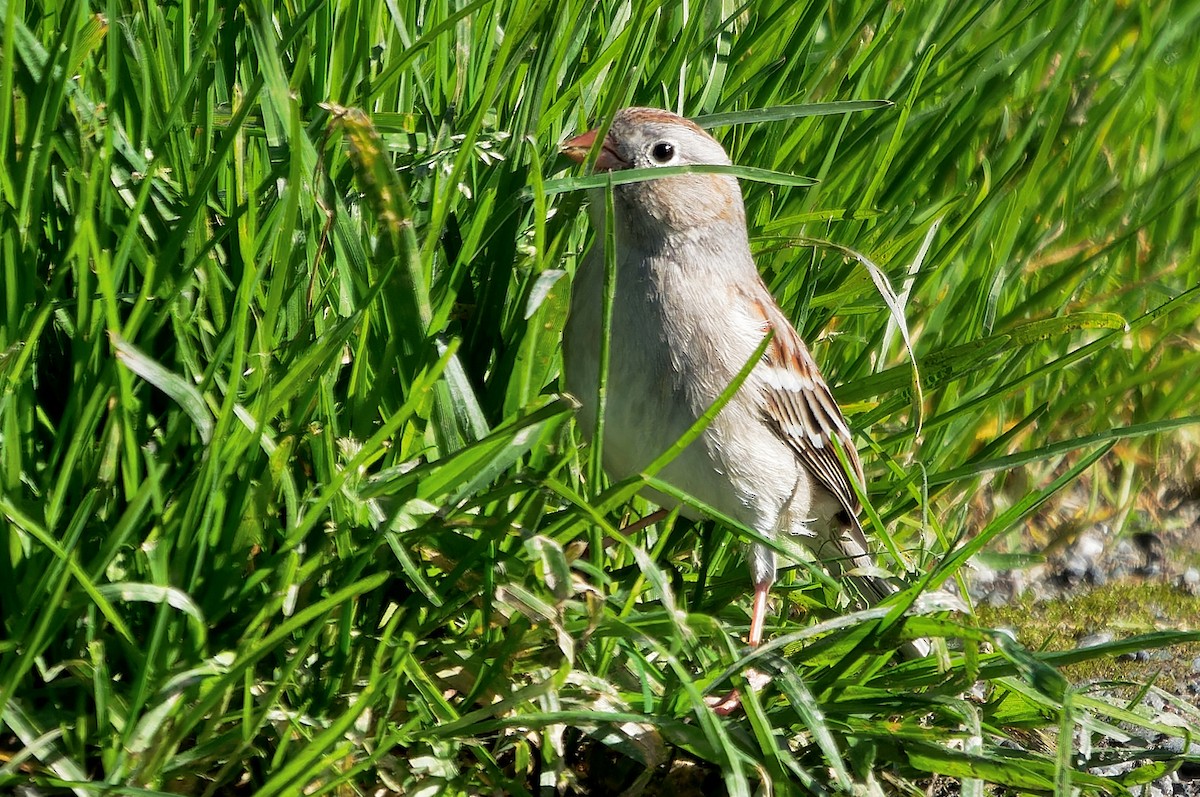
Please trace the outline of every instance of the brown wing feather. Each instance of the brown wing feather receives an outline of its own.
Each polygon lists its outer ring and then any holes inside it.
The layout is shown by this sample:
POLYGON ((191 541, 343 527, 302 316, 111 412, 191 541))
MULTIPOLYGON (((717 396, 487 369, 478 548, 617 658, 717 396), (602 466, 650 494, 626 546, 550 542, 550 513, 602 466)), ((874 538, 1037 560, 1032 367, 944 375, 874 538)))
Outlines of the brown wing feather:
POLYGON ((770 368, 765 374, 764 409, 767 420, 822 486, 834 496, 852 518, 856 518, 860 505, 850 481, 853 477, 862 485, 864 481, 863 469, 846 422, 814 360, 804 343, 773 300, 756 300, 756 309, 762 314, 765 328, 774 329, 774 336, 764 355, 764 361, 770 368), (847 473, 835 450, 835 437, 853 473, 847 473))
MULTIPOLYGON (((831 558, 817 551, 838 573, 870 565, 873 561, 865 534, 857 516, 861 507, 850 479, 857 479, 860 486, 865 482, 862 466, 845 419, 805 344, 772 299, 763 298, 755 303, 764 320, 764 329, 774 329, 774 335, 764 355, 765 364, 763 406, 767 422, 790 447, 818 484, 831 493, 846 511, 849 521, 827 529, 825 541, 836 546, 838 556, 831 558), (834 439, 842 450, 849 473, 835 450, 834 439)), ((877 603, 897 590, 895 586, 880 578, 866 576, 853 579, 867 606, 877 603)))

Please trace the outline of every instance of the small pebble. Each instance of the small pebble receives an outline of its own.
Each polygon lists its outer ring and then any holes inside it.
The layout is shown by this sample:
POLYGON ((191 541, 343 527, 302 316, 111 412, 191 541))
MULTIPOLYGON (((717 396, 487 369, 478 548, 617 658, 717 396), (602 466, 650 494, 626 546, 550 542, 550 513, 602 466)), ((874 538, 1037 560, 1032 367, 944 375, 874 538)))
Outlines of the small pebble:
POLYGON ((1178 586, 1189 595, 1200 596, 1200 570, 1195 567, 1190 567, 1179 577, 1178 586))
MULTIPOLYGON (((1179 755, 1183 755, 1188 745, 1187 741, 1180 737, 1167 737, 1162 739, 1159 746, 1163 749, 1179 755)), ((1199 746, 1197 742, 1191 742, 1191 749, 1196 750, 1199 746)))
POLYGON ((1085 648, 1098 646, 1110 642, 1115 638, 1113 633, 1105 631, 1101 631, 1083 636, 1077 643, 1078 648, 1085 648))
POLYGON ((1122 578, 1130 576, 1139 571, 1143 564, 1145 558, 1129 539, 1121 539, 1115 545, 1108 558, 1108 573, 1113 578, 1122 578))

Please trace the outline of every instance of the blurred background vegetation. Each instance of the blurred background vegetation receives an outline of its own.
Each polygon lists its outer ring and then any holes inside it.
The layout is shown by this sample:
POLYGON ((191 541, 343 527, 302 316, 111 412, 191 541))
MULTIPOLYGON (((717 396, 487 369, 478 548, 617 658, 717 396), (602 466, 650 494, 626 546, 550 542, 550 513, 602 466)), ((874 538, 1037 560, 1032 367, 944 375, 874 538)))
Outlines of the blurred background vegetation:
POLYGON ((1196 490, 1200 391, 1200 135, 1198 2, 706 2, 289 2, 0 0, 0 385, 0 785, 89 794, 539 793, 665 789, 685 761, 710 778, 703 793, 905 790, 938 777, 980 795, 985 784, 1122 793, 1186 759, 1140 752, 1130 726, 1180 738, 1200 731, 1195 708, 1166 723, 1134 697, 1122 703, 1067 682, 1050 665, 1196 638, 1196 625, 1074 653, 1037 656, 968 619, 914 618, 902 632, 884 610, 837 621, 837 588, 799 566, 778 589, 769 647, 753 659, 776 680, 736 718, 715 718, 700 699, 740 679, 748 605, 739 529, 671 521, 631 540, 616 529, 642 502, 595 479, 557 386, 559 339, 573 269, 589 235, 559 142, 627 104, 654 105, 705 118, 737 163, 820 180, 811 188, 744 182, 753 243, 764 277, 815 351, 860 437, 879 525, 919 572, 949 580, 976 550, 1037 552, 1059 533, 1030 534, 1030 518, 1074 495, 1071 515, 1153 523, 1160 489, 1196 490), (961 639, 938 659, 887 666, 898 633, 961 639), (916 351, 910 359, 862 260, 877 264, 899 292, 916 351), (795 105, 885 99, 870 110, 821 115, 795 105), (1100 778, 1090 766, 1150 759, 1130 776, 1100 778))

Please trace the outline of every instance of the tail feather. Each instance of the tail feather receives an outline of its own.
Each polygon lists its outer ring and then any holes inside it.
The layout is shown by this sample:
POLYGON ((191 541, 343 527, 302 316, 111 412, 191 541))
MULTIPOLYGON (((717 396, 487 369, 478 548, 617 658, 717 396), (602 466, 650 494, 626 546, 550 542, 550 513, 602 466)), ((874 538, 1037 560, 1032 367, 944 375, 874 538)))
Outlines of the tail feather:
MULTIPOLYGON (((850 583, 856 592, 861 604, 872 607, 900 591, 902 587, 896 579, 848 572, 856 569, 869 570, 875 568, 875 559, 869 549, 864 531, 857 518, 846 513, 850 523, 843 523, 834 541, 839 549, 840 556, 830 562, 830 570, 850 583)), ((929 639, 917 638, 903 643, 898 651, 906 661, 930 656, 932 648, 929 639)))

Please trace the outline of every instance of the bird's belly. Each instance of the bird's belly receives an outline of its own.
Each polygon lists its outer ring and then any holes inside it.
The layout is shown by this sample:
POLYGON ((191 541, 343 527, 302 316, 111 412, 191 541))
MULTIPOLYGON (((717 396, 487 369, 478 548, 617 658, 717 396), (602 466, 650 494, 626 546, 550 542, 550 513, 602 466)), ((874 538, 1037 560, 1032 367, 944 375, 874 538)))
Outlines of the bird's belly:
MULTIPOLYGON (((603 461, 606 471, 617 481, 640 473, 673 446, 722 393, 744 360, 730 366, 707 354, 711 341, 729 333, 725 329, 682 328, 664 308, 653 289, 635 281, 618 279, 614 300, 604 423, 603 461), (640 331, 635 335, 621 333, 633 329, 640 331)), ((786 507, 808 512, 794 500, 800 474, 795 455, 757 415, 758 401, 732 401, 712 420, 701 436, 680 452, 657 474, 658 478, 722 514, 759 529, 772 527, 786 507), (770 468, 772 479, 762 479, 762 467, 770 468)), ((582 403, 577 419, 587 439, 594 440, 596 433, 600 300, 600 272, 594 267, 581 273, 572 301, 564 352, 564 379, 567 389, 582 403)), ((679 504, 679 500, 662 492, 642 490, 646 496, 668 509, 679 504)), ((753 336, 742 344, 748 358, 759 341, 753 336)), ((684 514, 692 518, 701 515, 685 506, 684 514)))
MULTIPOLYGON (((678 385, 698 380, 678 378, 670 363, 649 361, 644 348, 636 351, 615 351, 611 353, 603 453, 605 469, 615 480, 641 473, 680 440, 722 391, 714 389, 711 396, 690 395, 678 385), (620 385, 640 385, 638 390, 622 389, 620 385)), ((702 434, 668 462, 656 476, 681 492, 731 518, 754 526, 760 525, 763 500, 777 508, 790 497, 791 482, 782 495, 765 495, 766 488, 752 473, 755 463, 777 461, 777 473, 784 481, 795 468, 794 455, 756 419, 737 417, 744 409, 730 403, 711 421, 702 434)), ((596 400, 594 388, 590 397, 578 396, 583 402, 584 431, 594 440, 596 400)), ((681 503, 675 497, 656 490, 643 490, 648 497, 669 509, 681 503)), ((702 514, 684 504, 683 514, 695 518, 702 514)))

